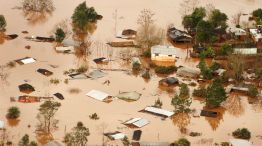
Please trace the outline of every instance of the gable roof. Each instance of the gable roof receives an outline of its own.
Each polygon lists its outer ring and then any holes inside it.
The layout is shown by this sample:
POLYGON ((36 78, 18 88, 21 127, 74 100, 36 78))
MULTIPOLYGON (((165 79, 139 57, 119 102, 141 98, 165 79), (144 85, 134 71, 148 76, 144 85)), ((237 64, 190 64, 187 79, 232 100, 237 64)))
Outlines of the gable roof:
POLYGON ((140 128, 150 123, 149 122, 147 119, 139 118, 133 118, 129 120, 123 123, 123 124, 128 125, 130 125, 140 128))
POLYGON ((172 55, 176 55, 176 48, 171 46, 156 45, 156 46, 151 47, 151 54, 157 54, 172 55))
POLYGON ((174 112, 162 109, 154 107, 148 106, 150 107, 146 107, 144 110, 144 111, 158 115, 162 116, 169 117, 175 114, 174 113, 174 112))

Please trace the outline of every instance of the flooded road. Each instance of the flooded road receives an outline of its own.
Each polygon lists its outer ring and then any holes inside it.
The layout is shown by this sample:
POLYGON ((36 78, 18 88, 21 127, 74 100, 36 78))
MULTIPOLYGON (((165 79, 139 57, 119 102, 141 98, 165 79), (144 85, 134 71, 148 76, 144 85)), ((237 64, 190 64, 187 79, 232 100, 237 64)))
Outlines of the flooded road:
MULTIPOLYGON (((37 90, 29 95, 50 96, 57 92, 63 93, 65 100, 59 101, 62 105, 58 112, 56 117, 59 121, 59 129, 53 133, 53 138, 62 143, 65 132, 69 132, 73 126, 74 127, 78 121, 82 121, 90 130, 90 135, 88 138, 88 145, 101 145, 103 137, 101 133, 119 131, 126 133, 130 139, 134 130, 128 128, 121 123, 133 117, 142 117, 149 120, 150 124, 142 128, 143 133, 140 141, 168 142, 172 142, 181 137, 187 137, 193 146, 208 146, 232 139, 231 132, 238 128, 246 127, 251 131, 252 135, 251 141, 257 146, 262 145, 262 130, 260 127, 262 120, 262 109, 248 103, 247 97, 243 96, 235 99, 230 98, 228 102, 233 103, 238 106, 216 109, 222 114, 217 118, 204 118, 206 117, 195 118, 191 116, 183 115, 176 120, 168 119, 163 120, 160 118, 146 113, 138 112, 146 107, 154 104, 154 101, 160 98, 163 103, 163 109, 173 110, 171 103, 171 97, 174 95, 162 90, 158 86, 158 81, 162 78, 155 75, 147 82, 139 75, 136 76, 125 72, 113 71, 104 71, 108 74, 104 77, 96 80, 69 80, 68 84, 63 83, 67 76, 63 75, 64 71, 73 68, 77 68, 84 64, 89 66, 90 71, 94 68, 105 68, 114 69, 121 68, 130 70, 130 63, 123 62, 119 57, 124 48, 113 48, 102 45, 93 45, 91 49, 91 55, 84 60, 79 58, 72 54, 60 54, 55 52, 54 48, 54 44, 28 41, 24 37, 33 35, 46 36, 50 35, 55 25, 64 20, 70 19, 75 7, 83 0, 55 0, 54 5, 55 9, 53 13, 45 16, 41 16, 39 20, 34 19, 29 16, 25 17, 21 9, 12 9, 20 5, 20 1, 16 0, 10 0, 8 1, 0 0, 0 13, 5 16, 7 23, 6 34, 18 34, 19 38, 12 40, 0 40, 0 65, 4 65, 9 62, 18 59, 26 57, 32 57, 36 59, 36 63, 21 65, 16 64, 16 67, 7 70, 8 76, 6 82, 1 82, 0 87, 0 120, 4 120, 7 124, 7 131, 10 139, 16 145, 20 138, 25 134, 29 134, 31 138, 36 140, 35 128, 38 122, 36 117, 40 103, 34 103, 26 104, 14 102, 10 102, 10 97, 16 97, 22 95, 18 89, 18 85, 25 83, 25 79, 37 90), (112 95, 116 95, 121 91, 136 91, 142 94, 141 98, 137 101, 133 102, 127 102, 116 99, 110 103, 100 102, 84 95, 92 89, 100 90, 112 95), (18 106, 21 110, 21 115, 18 121, 7 121, 6 117, 6 111, 11 106, 18 106), (93 58, 108 56, 112 53, 112 61, 107 65, 96 65, 92 60, 93 58), (186 125, 188 132, 199 132, 203 134, 198 137, 191 137, 180 132, 179 125, 186 125), (37 68, 44 68, 52 71, 54 75, 46 77, 36 72, 37 68), (88 116, 96 112, 100 118, 99 120, 90 120, 88 116), (60 80, 59 85, 50 84, 49 79, 56 78, 60 80), (79 93, 72 94, 68 91, 73 88, 79 89, 79 93), (103 84, 105 80, 110 80, 109 86, 103 84), (31 45, 31 49, 25 49, 26 45, 31 45), (55 69, 49 65, 54 65, 59 66, 55 69), (22 34, 24 30, 28 31, 28 34, 22 34)), ((86 5, 95 7, 98 13, 103 15, 103 19, 97 23, 97 28, 92 37, 93 42, 104 44, 110 41, 114 40, 115 28, 115 24, 114 15, 117 9, 117 30, 128 28, 137 29, 137 17, 142 9, 148 8, 155 12, 156 24, 163 28, 167 28, 170 23, 179 28, 182 28, 181 21, 181 16, 179 11, 181 0, 167 0, 163 1, 155 0, 109 0, 88 0, 86 5)), ((204 6, 211 2, 215 7, 228 14, 229 18, 234 14, 241 10, 245 13, 249 13, 257 8, 262 7, 262 0, 201 0, 200 4, 204 6)), ((198 64, 198 60, 187 57, 187 49, 177 49, 177 53, 180 58, 176 62, 177 66, 181 65, 194 68, 198 64)), ((202 109, 205 104, 194 98, 191 109, 202 109)), ((174 92, 178 91, 178 87, 174 87, 174 92)), ((190 87, 191 92, 197 87, 190 87)), ((40 143, 43 140, 38 139, 40 143)))

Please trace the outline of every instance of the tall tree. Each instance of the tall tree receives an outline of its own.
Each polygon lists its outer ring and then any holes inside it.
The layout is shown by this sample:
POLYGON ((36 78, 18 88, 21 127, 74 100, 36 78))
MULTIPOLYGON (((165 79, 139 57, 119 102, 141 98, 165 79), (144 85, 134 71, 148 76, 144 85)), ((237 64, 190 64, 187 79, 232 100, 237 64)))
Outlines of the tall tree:
POLYGON ((225 90, 222 85, 220 80, 219 79, 215 79, 207 88, 206 97, 206 104, 207 106, 213 108, 211 107, 216 107, 220 106, 221 103, 226 100, 227 97, 226 96, 225 90))
POLYGON ((87 137, 90 135, 89 130, 88 128, 84 126, 82 122, 78 122, 76 128, 75 126, 72 130, 72 132, 66 134, 65 138, 64 136, 64 141, 66 145, 67 146, 86 146, 86 145, 88 141, 87 137))
POLYGON ((209 21, 213 26, 216 32, 216 33, 221 34, 225 33, 226 31, 227 26, 228 28, 227 22, 228 18, 226 14, 221 12, 219 11, 221 10, 216 9, 214 10, 213 10, 210 16, 209 21))
POLYGON ((204 20, 200 21, 197 25, 196 32, 196 38, 197 42, 201 43, 205 43, 208 44, 214 42, 216 40, 216 36, 214 32, 215 30, 212 24, 208 21, 205 21, 204 20))
POLYGON ((102 19, 102 16, 97 14, 97 13, 93 7, 87 7, 86 2, 82 2, 84 3, 79 4, 75 9, 73 14, 71 18, 72 18, 73 26, 75 30, 80 32, 83 33, 87 33, 88 29, 92 23, 96 23, 98 19, 99 20, 102 19))
POLYGON ((4 31, 7 24, 6 23, 5 17, 2 15, 0 15, 0 31, 4 31))
POLYGON ((189 89, 187 85, 186 84, 182 84, 180 87, 180 94, 178 95, 176 95, 172 98, 171 103, 174 107, 176 112, 181 113, 186 113, 190 111, 190 109, 189 108, 192 102, 192 100, 190 98, 189 93, 189 89))
POLYGON ((61 105, 61 103, 52 101, 45 101, 44 103, 40 105, 39 112, 38 116, 37 117, 40 122, 39 126, 39 130, 41 130, 47 133, 50 133, 52 129, 56 128, 56 124, 58 123, 58 120, 55 119, 55 115, 61 105))

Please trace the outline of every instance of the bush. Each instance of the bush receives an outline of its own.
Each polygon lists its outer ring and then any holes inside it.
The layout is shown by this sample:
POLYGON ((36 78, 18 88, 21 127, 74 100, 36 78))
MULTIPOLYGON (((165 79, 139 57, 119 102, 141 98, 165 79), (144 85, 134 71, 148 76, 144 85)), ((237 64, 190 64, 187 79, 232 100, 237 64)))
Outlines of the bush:
POLYGON ((143 52, 143 56, 147 58, 150 58, 151 56, 151 51, 152 50, 148 49, 147 50, 143 52))
POLYGON ((87 72, 88 68, 86 66, 82 66, 77 69, 76 70, 77 73, 83 73, 87 72))
POLYGON ((60 83, 59 79, 50 79, 50 83, 53 84, 57 85, 58 84, 60 83))
POLYGON ((180 139, 172 144, 170 145, 173 146, 189 146, 192 144, 185 138, 180 138, 180 139))
POLYGON ((219 54, 224 56, 229 55, 233 53, 233 49, 231 45, 227 44, 223 44, 220 49, 219 54))
POLYGON ((143 78, 146 79, 150 79, 150 75, 149 70, 146 70, 142 75, 143 78))
POLYGON ((64 33, 63 29, 59 28, 57 28, 55 34, 56 41, 61 42, 63 41, 66 36, 65 31, 64 33))
POLYGON ((259 92, 256 86, 252 85, 251 84, 248 88, 248 96, 253 97, 253 98, 256 97, 258 97, 256 96, 260 93, 259 92))
POLYGON ((213 72, 219 69, 221 66, 220 64, 216 62, 212 62, 211 66, 209 67, 212 72, 213 72))
POLYGON ((215 56, 215 52, 213 48, 212 47, 208 47, 207 49, 202 52, 203 53, 205 57, 207 57, 211 58, 215 56))
POLYGON ((138 62, 133 62, 132 67, 133 70, 135 71, 139 71, 141 68, 141 64, 138 62))
POLYGON ((175 66, 167 66, 169 67, 161 66, 156 66, 155 68, 155 72, 159 74, 170 74, 176 71, 177 71, 177 67, 175 66))
POLYGON ((205 88, 203 87, 198 88, 200 89, 195 89, 192 94, 194 95, 192 96, 204 98, 206 97, 206 92, 207 92, 205 88))
POLYGON ((230 146, 230 143, 228 142, 223 142, 222 141, 221 146, 230 146))
POLYGON ((20 111, 18 107, 13 107, 15 106, 11 107, 8 109, 7 118, 12 119, 17 119, 20 115, 20 111))
POLYGON ((240 128, 236 130, 231 134, 236 138, 245 139, 250 139, 251 138, 251 134, 249 130, 246 128, 244 128, 240 129, 240 128))
POLYGON ((5 17, 2 15, 0 15, 0 31, 4 31, 7 24, 6 23, 5 17))
POLYGON ((158 98, 155 102, 153 106, 159 108, 161 108, 163 104, 162 105, 162 101, 158 98))
POLYGON ((89 116, 90 118, 90 119, 94 120, 98 120, 99 118, 97 114, 95 113, 89 116))

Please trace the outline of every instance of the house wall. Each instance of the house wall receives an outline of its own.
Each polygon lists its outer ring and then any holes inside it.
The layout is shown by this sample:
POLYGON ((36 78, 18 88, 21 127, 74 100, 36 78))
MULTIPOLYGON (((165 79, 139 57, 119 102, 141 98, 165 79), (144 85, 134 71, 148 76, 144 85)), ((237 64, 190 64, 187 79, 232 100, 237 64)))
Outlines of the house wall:
POLYGON ((257 48, 234 48, 234 54, 243 54, 248 55, 257 54, 257 48))
POLYGON ((151 54, 151 60, 158 61, 175 61, 176 60, 176 56, 174 55, 170 56, 162 54, 157 55, 155 54, 151 54))

